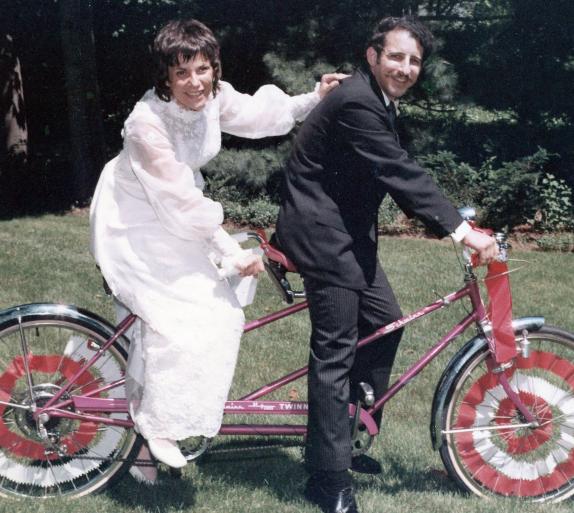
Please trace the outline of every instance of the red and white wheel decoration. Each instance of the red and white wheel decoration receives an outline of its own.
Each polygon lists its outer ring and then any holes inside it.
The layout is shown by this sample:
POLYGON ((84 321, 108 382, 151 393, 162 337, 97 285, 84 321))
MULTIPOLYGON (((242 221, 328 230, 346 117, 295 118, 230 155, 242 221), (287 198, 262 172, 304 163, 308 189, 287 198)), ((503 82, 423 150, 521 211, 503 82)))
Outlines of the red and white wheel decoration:
POLYGON ((492 427, 501 429, 483 429, 455 433, 454 438, 460 462, 475 481, 491 492, 509 496, 536 497, 570 484, 574 479, 574 365, 569 361, 549 352, 533 351, 528 359, 518 357, 509 381, 524 403, 535 415, 539 423, 538 428, 502 426, 525 423, 493 373, 486 373, 473 383, 461 401, 453 430, 492 427))
MULTIPOLYGON (((0 477, 17 483, 48 487, 84 475, 100 466, 103 458, 112 453, 122 435, 119 431, 109 429, 101 434, 98 424, 93 422, 63 419, 54 419, 47 422, 47 430, 57 434, 57 451, 52 448, 49 440, 43 440, 38 436, 34 419, 28 411, 0 404, 0 477), (96 455, 95 459, 74 457, 79 454, 85 457, 89 454, 96 455)), ((28 366, 34 379, 34 393, 41 403, 42 399, 52 395, 81 368, 85 361, 93 355, 93 351, 88 348, 86 339, 74 336, 69 339, 63 355, 51 354, 32 354, 28 359, 28 366), (49 382, 41 381, 49 377, 49 382)), ((19 403, 25 406, 29 403, 29 393, 27 389, 23 356, 15 356, 6 366, 0 377, 0 400, 10 403, 19 403)), ((76 382, 75 390, 85 394, 94 390, 103 382, 109 383, 122 377, 122 372, 116 361, 109 357, 94 369, 87 370, 76 382)), ((113 389, 108 392, 109 397, 116 395, 113 389)))

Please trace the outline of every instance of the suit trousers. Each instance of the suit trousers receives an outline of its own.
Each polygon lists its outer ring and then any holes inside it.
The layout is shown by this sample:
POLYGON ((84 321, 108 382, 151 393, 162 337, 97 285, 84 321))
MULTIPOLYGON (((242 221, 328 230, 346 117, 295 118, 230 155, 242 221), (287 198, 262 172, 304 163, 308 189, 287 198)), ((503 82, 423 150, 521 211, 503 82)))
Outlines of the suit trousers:
MULTIPOLYGON (((356 351, 357 341, 381 327, 402 317, 402 313, 382 268, 378 265, 374 281, 366 289, 356 290, 341 287, 304 277, 304 282, 312 325, 308 385, 309 414, 306 447, 306 463, 311 471, 341 471, 349 468, 351 464, 351 439, 348 404, 355 401, 358 383, 362 381, 371 384, 378 399, 387 390, 392 366, 403 329, 398 330, 356 351)), ((374 418, 380 426, 382 411, 374 418)))

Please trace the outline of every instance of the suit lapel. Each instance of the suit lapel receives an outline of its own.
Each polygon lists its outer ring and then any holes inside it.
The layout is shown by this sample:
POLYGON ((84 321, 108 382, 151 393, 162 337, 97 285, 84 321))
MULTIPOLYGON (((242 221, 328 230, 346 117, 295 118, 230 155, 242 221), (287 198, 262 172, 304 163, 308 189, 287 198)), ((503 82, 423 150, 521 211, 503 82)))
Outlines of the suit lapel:
POLYGON ((396 130, 396 124, 390 111, 390 108, 386 106, 385 100, 381 89, 372 73, 368 69, 360 68, 357 72, 362 76, 365 81, 369 84, 370 88, 381 103, 389 120, 392 131, 395 138, 398 143, 400 139, 396 130))

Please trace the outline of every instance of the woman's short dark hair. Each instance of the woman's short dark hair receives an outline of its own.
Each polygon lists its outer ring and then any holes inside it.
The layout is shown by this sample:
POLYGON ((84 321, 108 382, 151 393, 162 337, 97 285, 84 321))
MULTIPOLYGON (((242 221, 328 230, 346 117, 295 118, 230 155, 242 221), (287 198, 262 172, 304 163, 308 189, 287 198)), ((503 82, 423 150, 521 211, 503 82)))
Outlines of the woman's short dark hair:
POLYGON ((420 44, 423 50, 423 62, 431 55, 433 48, 433 36, 428 28, 414 16, 405 16, 401 17, 387 17, 382 19, 375 28, 372 35, 367 44, 367 47, 373 47, 379 56, 385 46, 386 40, 386 34, 396 29, 401 29, 410 33, 420 44))
POLYGON ((210 29, 202 23, 194 19, 186 20, 173 20, 164 25, 157 34, 154 41, 152 51, 155 63, 155 76, 154 85, 156 96, 165 101, 171 101, 171 92, 168 83, 168 67, 178 65, 181 61, 186 62, 193 59, 199 54, 209 61, 214 71, 213 80, 213 94, 216 95, 221 74, 220 50, 218 42, 210 29))

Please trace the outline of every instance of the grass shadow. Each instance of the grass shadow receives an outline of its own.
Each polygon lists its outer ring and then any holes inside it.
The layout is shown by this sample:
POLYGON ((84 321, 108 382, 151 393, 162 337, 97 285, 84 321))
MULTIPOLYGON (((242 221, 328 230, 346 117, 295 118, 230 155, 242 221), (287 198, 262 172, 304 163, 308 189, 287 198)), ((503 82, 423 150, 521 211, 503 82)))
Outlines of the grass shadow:
POLYGON ((136 506, 147 512, 160 513, 176 510, 184 510, 191 509, 196 503, 195 496, 196 492, 192 480, 182 479, 166 470, 160 469, 158 477, 158 484, 152 486, 140 483, 127 474, 116 484, 106 492, 107 496, 117 504, 119 511, 124 508, 130 509, 136 506))
POLYGON ((405 492, 428 493, 428 492, 457 495, 465 495, 449 477, 443 467, 433 467, 421 468, 415 460, 411 462, 395 456, 383 456, 381 462, 383 470, 379 476, 355 476, 359 483, 376 492, 388 495, 396 495, 405 492))
POLYGON ((199 472, 203 475, 212 477, 229 486, 241 486, 253 490, 262 489, 273 494, 275 498, 285 504, 299 502, 302 498, 303 489, 308 475, 304 468, 303 459, 300 455, 300 447, 287 443, 286 447, 268 447, 257 449, 259 442, 251 441, 232 441, 218 444, 214 453, 207 453, 196 462, 199 472))
MULTIPOLYGON (((272 492, 279 501, 287 503, 301 500, 304 486, 308 476, 303 459, 298 449, 267 449, 253 452, 251 457, 231 450, 225 455, 207 453, 197 461, 200 473, 212 476, 232 486, 245 486, 251 489, 263 487, 272 492)), ((386 495, 397 495, 404 492, 426 493, 430 492, 454 495, 464 494, 448 476, 442 467, 420 468, 416 461, 410 462, 395 456, 383 456, 381 460, 383 473, 375 476, 353 473, 353 478, 359 493, 362 488, 386 495)), ((238 443, 224 443, 216 447, 221 450, 237 448, 238 443)), ((254 442, 245 442, 245 447, 253 446, 254 442)))

